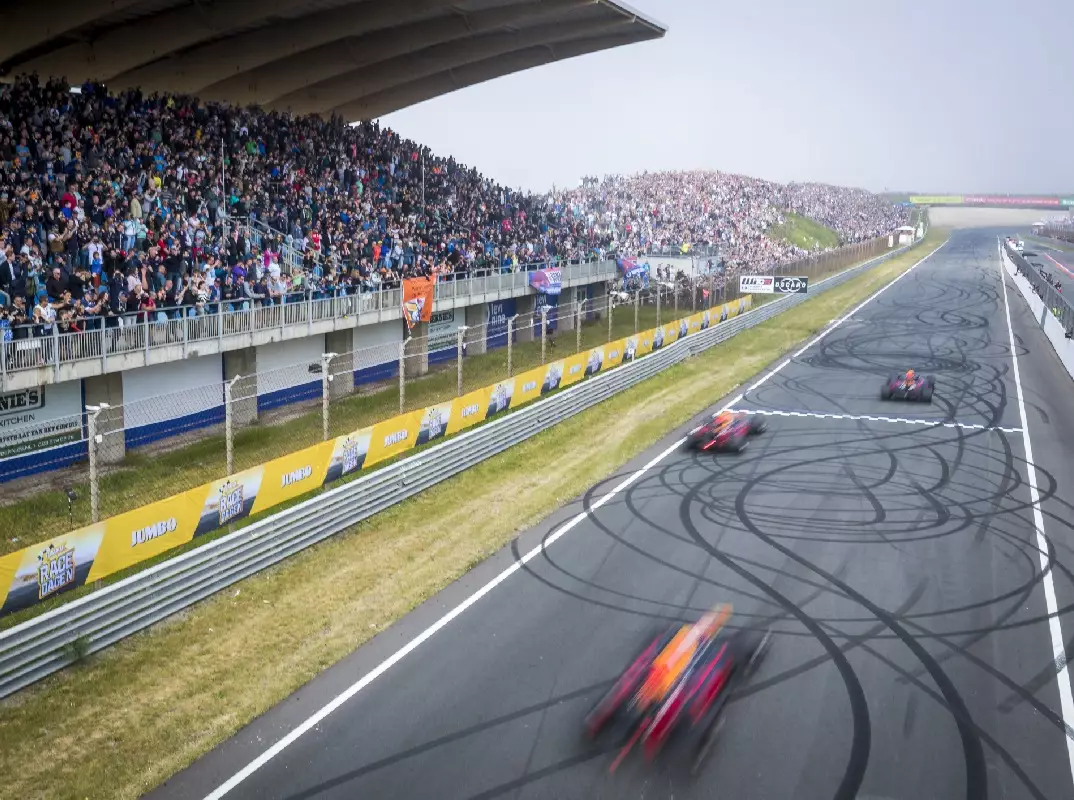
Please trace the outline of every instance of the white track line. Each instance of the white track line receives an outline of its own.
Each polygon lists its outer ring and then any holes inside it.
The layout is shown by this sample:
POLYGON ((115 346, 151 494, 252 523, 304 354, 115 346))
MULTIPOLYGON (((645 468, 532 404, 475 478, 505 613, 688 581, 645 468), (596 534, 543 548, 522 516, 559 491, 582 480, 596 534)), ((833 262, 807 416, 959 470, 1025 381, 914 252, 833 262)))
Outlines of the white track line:
MULTIPOLYGON (((673 444, 594 503, 585 511, 579 513, 541 543, 532 549, 414 638, 391 656, 349 687, 270 747, 208 795, 204 800, 220 800, 339 708, 472 606, 544 550, 587 518, 592 511, 596 511, 670 455, 678 451, 684 442, 684 437, 673 444)), ((873 294, 848 314, 833 323, 796 353, 795 357, 822 339, 888 288, 932 256, 945 245, 941 244, 902 274, 873 294)), ((788 364, 789 358, 753 384, 747 391, 754 389, 788 364)), ((739 394, 725 405, 723 410, 727 410, 742 401, 744 394, 739 394)))
POLYGON ((883 416, 860 415, 759 409, 749 409, 735 408, 734 411, 738 413, 807 418, 858 421, 869 421, 965 429, 970 430, 985 430, 1000 431, 1006 433, 1021 433, 1023 428, 1011 428, 945 421, 937 419, 905 418, 894 418, 883 416))
MULTIPOLYGON (((1074 720, 1074 702, 1065 652, 1065 641, 1058 612, 1058 607, 1052 571, 1049 564, 1050 544, 1045 531, 1031 441, 1020 376, 1015 338, 1013 330, 1006 286, 1006 271, 1003 266, 1001 248, 1000 253, 1000 277, 1013 366, 1013 377, 1016 390, 1017 404, 1023 429, 1022 435, 1026 459, 1027 482, 1029 487, 1037 545, 1042 574, 1042 580, 1048 616, 1053 661, 1055 666, 1063 720, 1067 731, 1071 731, 1074 720)), ((1069 733, 1065 736, 1071 773, 1074 781, 1074 740, 1069 733)))

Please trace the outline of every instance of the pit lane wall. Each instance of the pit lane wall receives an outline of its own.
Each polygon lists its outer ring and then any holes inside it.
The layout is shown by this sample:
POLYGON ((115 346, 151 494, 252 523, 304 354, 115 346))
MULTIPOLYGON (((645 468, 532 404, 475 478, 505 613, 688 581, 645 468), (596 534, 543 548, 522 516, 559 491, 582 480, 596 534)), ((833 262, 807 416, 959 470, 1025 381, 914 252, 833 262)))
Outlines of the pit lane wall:
POLYGON ((1001 257, 1004 268, 1013 280, 1048 340, 1059 357, 1069 375, 1074 379, 1074 338, 1068 338, 1067 334, 1059 320, 1045 302, 1034 290, 1033 284, 1019 271, 1012 256, 1001 240, 1000 247, 1001 257))
POLYGON ((640 358, 672 343, 729 320, 752 307, 752 297, 748 296, 539 367, 441 404, 406 413, 83 528, 75 530, 0 558, 0 617, 18 611, 78 587, 110 576, 255 514, 260 513, 411 450, 465 430, 561 389, 640 358))

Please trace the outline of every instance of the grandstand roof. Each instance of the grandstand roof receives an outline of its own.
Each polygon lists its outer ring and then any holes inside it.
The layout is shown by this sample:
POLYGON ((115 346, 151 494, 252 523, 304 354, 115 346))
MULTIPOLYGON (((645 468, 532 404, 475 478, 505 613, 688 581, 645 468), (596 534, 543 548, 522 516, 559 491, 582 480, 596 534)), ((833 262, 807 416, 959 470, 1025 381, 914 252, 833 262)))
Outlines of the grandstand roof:
POLYGON ((664 36, 665 27, 617 0, 48 0, 4 0, 0 14, 0 71, 9 75, 35 71, 44 76, 64 77, 74 85, 95 79, 115 90, 136 85, 144 90, 190 94, 206 99, 302 113, 338 114, 350 120, 370 119, 484 81, 551 62, 664 36))

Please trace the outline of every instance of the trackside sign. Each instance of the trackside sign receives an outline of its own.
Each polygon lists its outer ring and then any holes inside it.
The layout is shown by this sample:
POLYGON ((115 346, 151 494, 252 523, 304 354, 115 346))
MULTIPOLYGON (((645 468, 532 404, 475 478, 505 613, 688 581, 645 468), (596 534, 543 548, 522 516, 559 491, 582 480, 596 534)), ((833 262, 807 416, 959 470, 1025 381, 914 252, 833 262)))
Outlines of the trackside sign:
POLYGON ((804 276, 775 276, 745 275, 740 277, 740 293, 745 294, 782 294, 807 293, 808 278, 804 276))
POLYGON ((807 293, 808 287, 808 277, 802 276, 798 277, 786 276, 775 277, 774 288, 775 293, 785 294, 800 293, 807 293))
POLYGON ((755 293, 762 294, 772 294, 774 291, 774 278, 771 276, 749 275, 740 276, 740 292, 743 294, 755 293))

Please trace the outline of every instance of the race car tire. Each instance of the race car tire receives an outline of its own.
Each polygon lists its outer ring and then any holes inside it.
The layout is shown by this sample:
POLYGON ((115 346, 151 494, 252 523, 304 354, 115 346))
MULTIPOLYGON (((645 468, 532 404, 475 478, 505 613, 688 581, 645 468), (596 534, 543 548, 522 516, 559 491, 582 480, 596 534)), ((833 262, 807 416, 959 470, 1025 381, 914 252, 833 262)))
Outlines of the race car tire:
POLYGON ((746 436, 738 436, 730 442, 726 449, 736 453, 741 453, 749 446, 749 438, 746 436))
POLYGON ((893 392, 892 387, 900 378, 900 376, 896 374, 892 374, 884 385, 881 391, 881 400, 888 400, 893 399, 893 392))
POLYGON ((933 388, 929 386, 926 386, 921 389, 919 394, 919 398, 922 402, 931 403, 933 395, 933 388))
POLYGON ((764 433, 767 429, 767 423, 763 415, 757 414, 750 417, 750 435, 758 435, 764 433))

